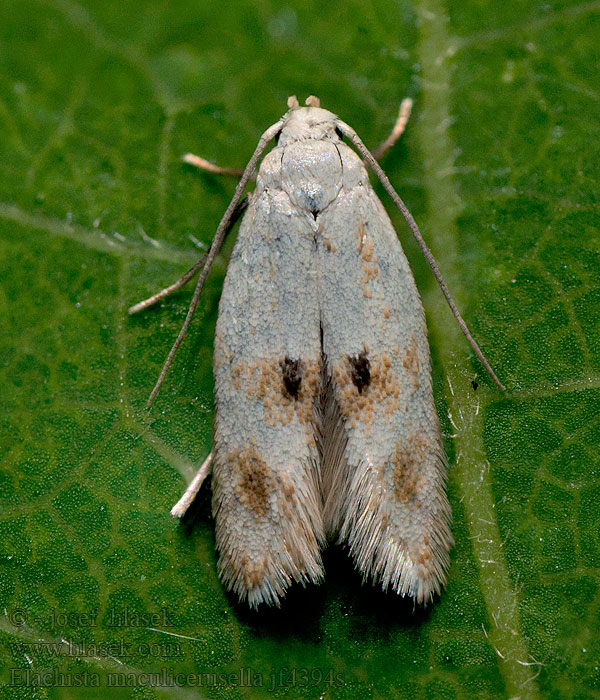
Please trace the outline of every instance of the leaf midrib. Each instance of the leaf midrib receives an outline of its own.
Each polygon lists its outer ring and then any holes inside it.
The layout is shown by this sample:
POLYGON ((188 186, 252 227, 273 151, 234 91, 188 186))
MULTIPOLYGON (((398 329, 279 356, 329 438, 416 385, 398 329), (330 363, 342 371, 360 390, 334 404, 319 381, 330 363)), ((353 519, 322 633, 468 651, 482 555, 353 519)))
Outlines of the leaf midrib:
MULTIPOLYGON (((508 696, 532 699, 541 698, 535 680, 537 671, 522 634, 519 612, 519 598, 512 584, 502 544, 492 492, 492 481, 482 439, 485 408, 499 391, 481 386, 476 403, 462 389, 466 381, 465 374, 456 364, 455 358, 468 355, 467 343, 448 308, 441 310, 437 297, 435 305, 426 301, 428 320, 437 352, 442 361, 447 380, 444 396, 455 432, 453 437, 456 459, 451 475, 462 497, 473 552, 477 562, 480 588, 488 614, 488 628, 484 632, 497 658, 508 696)), ((417 10, 420 20, 420 29, 417 49, 422 67, 422 115, 415 126, 423 157, 423 173, 427 204, 425 232, 445 278, 460 308, 466 309, 468 295, 459 271, 459 237, 457 217, 461 207, 460 198, 453 174, 455 146, 449 129, 452 99, 450 63, 451 41, 447 31, 449 20, 445 3, 441 0, 422 0, 417 10)))

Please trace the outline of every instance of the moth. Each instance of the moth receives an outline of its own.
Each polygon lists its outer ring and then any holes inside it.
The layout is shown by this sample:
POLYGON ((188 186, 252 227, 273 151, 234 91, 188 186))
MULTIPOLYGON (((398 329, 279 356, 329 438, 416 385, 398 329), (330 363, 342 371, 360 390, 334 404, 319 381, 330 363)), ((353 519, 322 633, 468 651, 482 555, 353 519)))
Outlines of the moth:
MULTIPOLYGON (((212 262, 243 201, 248 202, 222 290, 214 344, 215 415, 213 451, 172 513, 182 516, 211 468, 219 575, 224 585, 250 606, 278 605, 292 583, 319 583, 324 577, 321 549, 331 540, 345 544, 361 576, 424 604, 441 591, 449 564, 451 510, 446 493, 446 470, 439 423, 433 399, 429 349, 423 308, 409 265, 389 217, 369 182, 366 165, 373 169, 407 221, 471 345, 498 386, 502 386, 467 329, 411 214, 355 131, 311 96, 301 108, 294 96, 288 99, 289 112, 263 133, 220 224, 207 255, 174 284, 130 309, 131 314, 160 300, 201 272, 186 319, 150 397, 152 401, 187 329, 212 262), (249 201, 241 196, 268 142, 275 138, 277 144, 262 160, 249 201)), ((405 102, 395 132, 387 146, 397 138, 408 116, 405 102)), ((189 155, 186 159, 216 171, 221 170, 189 155)))

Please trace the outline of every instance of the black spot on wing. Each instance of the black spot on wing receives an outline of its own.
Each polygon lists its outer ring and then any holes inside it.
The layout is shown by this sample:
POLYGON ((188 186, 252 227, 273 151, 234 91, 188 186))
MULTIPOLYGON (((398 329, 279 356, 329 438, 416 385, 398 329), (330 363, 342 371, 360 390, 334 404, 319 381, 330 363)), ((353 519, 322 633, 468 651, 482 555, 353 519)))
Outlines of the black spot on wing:
POLYGON ((348 360, 351 368, 351 374, 352 380, 360 393, 369 386, 371 380, 370 371, 370 362, 367 355, 367 351, 363 350, 360 354, 353 356, 348 356, 348 360))
POLYGON ((280 366, 282 371, 283 383, 286 392, 295 399, 297 399, 302 377, 302 361, 299 359, 293 360, 287 356, 282 360, 280 360, 280 366))

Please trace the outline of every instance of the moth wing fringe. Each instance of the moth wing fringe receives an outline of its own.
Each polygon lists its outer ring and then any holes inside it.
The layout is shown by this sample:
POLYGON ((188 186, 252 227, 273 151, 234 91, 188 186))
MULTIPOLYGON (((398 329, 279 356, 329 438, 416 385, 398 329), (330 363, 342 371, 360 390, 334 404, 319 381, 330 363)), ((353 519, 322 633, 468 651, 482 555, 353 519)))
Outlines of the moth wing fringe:
POLYGON ((231 523, 218 517, 219 509, 219 493, 215 493, 216 503, 215 517, 220 554, 218 565, 219 575, 226 588, 232 591, 241 602, 246 602, 254 610, 262 603, 278 607, 290 586, 295 582, 305 586, 310 583, 318 584, 323 580, 324 574, 320 551, 325 542, 325 536, 323 531, 316 464, 306 471, 313 476, 299 494, 295 521, 283 520, 278 542, 273 542, 266 561, 264 552, 258 552, 254 562, 250 561, 247 552, 242 553, 236 530, 231 528, 231 523), (253 580, 253 568, 262 557, 262 561, 257 565, 265 568, 259 580, 253 580))
MULTIPOLYGON (((419 604, 427 603, 440 593, 446 581, 445 573, 449 565, 449 550, 453 539, 447 540, 451 516, 447 501, 441 491, 436 499, 436 506, 445 526, 427 531, 431 542, 432 564, 425 577, 412 559, 397 532, 395 536, 385 524, 384 495, 381 488, 374 485, 372 473, 367 464, 361 464, 351 481, 345 496, 345 517, 339 533, 339 541, 348 543, 351 555, 362 574, 363 581, 370 579, 380 584, 383 590, 390 588, 401 596, 410 596, 419 604)), ((444 464, 443 456, 439 455, 440 467, 444 464)), ((446 474, 443 468, 440 473, 446 474)))

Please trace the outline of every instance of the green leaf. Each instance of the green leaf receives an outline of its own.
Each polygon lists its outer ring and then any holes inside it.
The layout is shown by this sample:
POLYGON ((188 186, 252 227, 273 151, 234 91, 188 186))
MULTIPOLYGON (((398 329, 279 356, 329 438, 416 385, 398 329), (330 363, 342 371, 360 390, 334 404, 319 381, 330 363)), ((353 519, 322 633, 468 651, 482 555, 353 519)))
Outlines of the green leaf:
POLYGON ((600 20, 597 3, 386 2, 298 3, 252 1, 248 3, 70 0, 4 0, 0 9, 0 229, 3 260, 0 297, 2 362, 0 436, 0 698, 505 698, 584 698, 600 696, 599 587, 600 244, 599 127, 600 20), (126 308, 178 278, 210 240, 233 191, 234 182, 193 171, 178 160, 188 150, 227 167, 244 165, 263 130, 282 115, 289 94, 317 95, 374 146, 387 135, 404 95, 416 100, 403 140, 384 158, 384 167, 419 222, 463 314, 508 391, 501 395, 471 353, 397 212, 391 212, 424 296, 430 331, 436 394, 450 460, 449 487, 456 539, 447 589, 425 612, 361 582, 344 552, 332 546, 326 554, 326 582, 307 590, 292 590, 281 611, 246 612, 225 594, 217 578, 209 490, 205 488, 186 523, 171 520, 169 510, 212 447, 212 341, 220 291, 234 237, 230 238, 208 278, 195 320, 151 413, 144 404, 187 309, 190 291, 181 291, 159 307, 130 318, 126 308))

